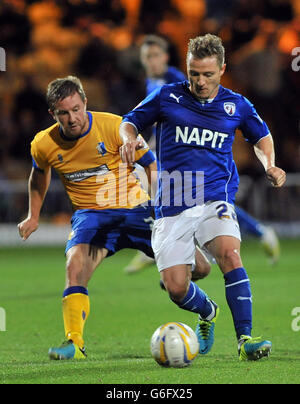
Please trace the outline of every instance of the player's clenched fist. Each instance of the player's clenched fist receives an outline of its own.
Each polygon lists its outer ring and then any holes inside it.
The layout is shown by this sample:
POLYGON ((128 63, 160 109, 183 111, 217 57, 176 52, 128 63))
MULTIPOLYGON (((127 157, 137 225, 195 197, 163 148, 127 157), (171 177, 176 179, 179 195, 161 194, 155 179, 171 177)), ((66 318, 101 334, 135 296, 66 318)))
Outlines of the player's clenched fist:
POLYGON ((143 141, 139 139, 138 139, 131 141, 124 144, 119 148, 121 158, 123 162, 131 165, 134 164, 135 160, 135 154, 136 150, 141 149, 144 145, 143 141))
POLYGON ((135 161, 135 151, 145 147, 145 143, 142 137, 138 135, 136 128, 132 125, 126 122, 122 122, 120 126, 120 136, 122 140, 123 144, 119 150, 120 156, 123 162, 128 164, 133 165, 135 161))
POLYGON ((270 167, 266 172, 268 180, 271 182, 274 187, 280 187, 285 183, 286 179, 286 175, 285 171, 278 167, 270 167))
POLYGON ((38 222, 34 219, 32 218, 28 218, 18 224, 19 233, 21 238, 25 241, 33 232, 37 230, 38 226, 38 222))

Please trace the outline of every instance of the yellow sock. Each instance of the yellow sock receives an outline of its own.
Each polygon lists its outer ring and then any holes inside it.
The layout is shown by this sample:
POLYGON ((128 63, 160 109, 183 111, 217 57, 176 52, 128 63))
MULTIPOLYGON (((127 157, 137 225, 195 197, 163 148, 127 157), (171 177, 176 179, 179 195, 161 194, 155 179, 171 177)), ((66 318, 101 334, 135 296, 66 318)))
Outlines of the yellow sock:
POLYGON ((70 340, 70 339, 81 348, 84 346, 83 333, 84 326, 90 311, 90 303, 88 293, 84 287, 78 286, 68 288, 64 291, 63 300, 63 314, 65 333, 67 339, 70 340))

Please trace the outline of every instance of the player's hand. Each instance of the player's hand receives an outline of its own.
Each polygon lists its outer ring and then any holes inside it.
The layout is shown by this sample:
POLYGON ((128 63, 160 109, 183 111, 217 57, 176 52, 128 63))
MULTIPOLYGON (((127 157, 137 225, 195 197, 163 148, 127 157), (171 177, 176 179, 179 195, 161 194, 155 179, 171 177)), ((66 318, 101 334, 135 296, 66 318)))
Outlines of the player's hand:
POLYGON ((285 183, 286 179, 286 175, 285 171, 276 166, 268 169, 266 172, 268 180, 271 182, 274 187, 280 187, 285 183))
POLYGON ((21 238, 25 241, 31 234, 37 230, 38 226, 38 221, 35 219, 29 217, 25 219, 25 220, 18 224, 19 233, 21 238))
POLYGON ((133 165, 135 161, 135 154, 136 150, 138 150, 144 147, 144 141, 138 138, 135 140, 127 142, 121 146, 119 150, 121 158, 123 162, 123 163, 127 163, 129 165, 133 165))

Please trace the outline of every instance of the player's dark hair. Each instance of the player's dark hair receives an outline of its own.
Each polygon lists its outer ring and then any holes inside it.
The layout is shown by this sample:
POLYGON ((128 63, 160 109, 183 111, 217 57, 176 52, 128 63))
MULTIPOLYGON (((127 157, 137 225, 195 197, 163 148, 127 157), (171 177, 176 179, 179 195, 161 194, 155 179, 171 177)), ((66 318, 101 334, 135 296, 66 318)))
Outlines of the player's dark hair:
POLYGON ((169 46, 168 41, 161 37, 156 35, 148 35, 146 36, 145 36, 141 44, 141 46, 148 45, 146 46, 156 45, 166 52, 168 52, 169 46))
POLYGON ((77 77, 73 76, 69 76, 64 78, 58 78, 49 83, 47 90, 46 99, 50 110, 53 111, 55 110, 55 106, 57 102, 64 99, 69 96, 74 94, 77 92, 80 96, 83 102, 87 99, 81 82, 77 77))
POLYGON ((224 65, 225 59, 225 51, 221 38, 215 35, 209 34, 205 34, 207 35, 197 37, 189 40, 187 55, 187 58, 191 53, 195 57, 200 59, 211 56, 216 56, 220 69, 224 65))

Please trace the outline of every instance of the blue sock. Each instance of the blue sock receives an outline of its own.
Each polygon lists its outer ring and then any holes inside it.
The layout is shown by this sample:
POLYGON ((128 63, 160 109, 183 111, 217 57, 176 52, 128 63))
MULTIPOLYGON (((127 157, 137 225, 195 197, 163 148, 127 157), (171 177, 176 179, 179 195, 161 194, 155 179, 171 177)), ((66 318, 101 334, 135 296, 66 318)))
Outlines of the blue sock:
POLYGON ((63 293, 63 297, 65 297, 71 294, 75 293, 79 293, 83 294, 88 295, 88 291, 85 287, 81 286, 72 286, 67 288, 66 288, 63 293))
POLYGON ((257 237, 262 237, 263 233, 262 227, 261 223, 254 218, 246 212, 241 208, 237 206, 235 206, 235 210, 237 215, 237 217, 241 230, 247 233, 249 233, 257 237))
POLYGON ((226 296, 227 302, 230 308, 232 315, 237 338, 239 339, 241 335, 246 335, 251 336, 252 324, 252 298, 250 284, 245 268, 241 268, 237 268, 229 272, 224 275, 225 282, 226 296))
POLYGON ((206 319, 211 320, 215 315, 215 307, 213 306, 205 292, 198 287, 195 283, 191 281, 188 292, 184 299, 180 302, 173 301, 180 307, 185 310, 193 312, 199 314, 202 319, 206 319))

